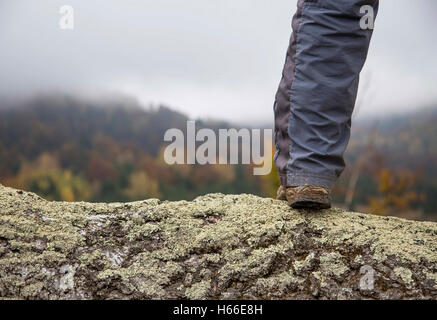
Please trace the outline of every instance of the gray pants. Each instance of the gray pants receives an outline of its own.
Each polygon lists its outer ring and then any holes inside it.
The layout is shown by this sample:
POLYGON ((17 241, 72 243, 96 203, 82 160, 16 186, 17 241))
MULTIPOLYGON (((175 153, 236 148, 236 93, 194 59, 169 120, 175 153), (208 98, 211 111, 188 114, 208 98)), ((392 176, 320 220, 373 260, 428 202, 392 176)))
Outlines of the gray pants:
POLYGON ((279 88, 275 98, 274 110, 275 114, 275 136, 276 152, 274 160, 279 173, 281 184, 287 186, 315 185, 331 188, 344 169, 343 155, 350 138, 351 118, 356 98, 359 80, 359 74, 365 62, 372 33, 372 29, 361 29, 360 20, 364 14, 359 12, 362 6, 369 5, 373 7, 376 16, 379 0, 299 0, 297 11, 293 18, 292 25, 293 31, 279 88))

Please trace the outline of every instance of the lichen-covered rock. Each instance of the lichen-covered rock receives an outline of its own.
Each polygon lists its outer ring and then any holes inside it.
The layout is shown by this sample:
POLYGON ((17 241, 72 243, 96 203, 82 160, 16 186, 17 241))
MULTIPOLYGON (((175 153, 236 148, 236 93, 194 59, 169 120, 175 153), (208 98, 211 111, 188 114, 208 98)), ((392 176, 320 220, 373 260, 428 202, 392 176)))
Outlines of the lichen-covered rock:
POLYGON ((291 210, 285 202, 248 195, 206 195, 192 201, 162 202, 154 199, 131 203, 119 203, 107 204, 47 202, 34 194, 0 186, 0 298, 52 299, 259 299, 397 299, 402 298, 437 299, 437 223, 415 222, 390 217, 381 217, 332 209, 316 212, 291 210))

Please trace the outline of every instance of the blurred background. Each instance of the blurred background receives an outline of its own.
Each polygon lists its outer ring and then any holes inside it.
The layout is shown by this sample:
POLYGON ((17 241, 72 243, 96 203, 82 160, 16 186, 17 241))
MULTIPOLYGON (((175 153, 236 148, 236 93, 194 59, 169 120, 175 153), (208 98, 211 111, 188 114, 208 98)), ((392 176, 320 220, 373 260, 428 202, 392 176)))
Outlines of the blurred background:
MULTIPOLYGON (((185 130, 187 120, 197 120, 197 128, 272 128, 274 96, 280 79, 291 30, 291 19, 296 7, 296 0, 229 0, 211 1, 189 0, 96 0, 92 1, 24 0, 0 0, 0 184, 35 192, 50 200, 81 201, 128 201, 154 197, 166 200, 191 199, 199 195, 212 192, 235 193, 251 193, 263 196, 274 196, 278 183, 275 170, 268 176, 253 176, 251 166, 227 165, 169 166, 163 162, 164 132, 171 127, 185 130), (74 30, 61 30, 59 8, 67 4, 74 8, 74 30)), ((417 220, 437 220, 437 76, 437 44, 435 40, 437 1, 382 0, 367 63, 362 73, 359 94, 353 118, 352 138, 346 154, 347 168, 333 191, 335 206, 381 215, 394 215, 417 220)))

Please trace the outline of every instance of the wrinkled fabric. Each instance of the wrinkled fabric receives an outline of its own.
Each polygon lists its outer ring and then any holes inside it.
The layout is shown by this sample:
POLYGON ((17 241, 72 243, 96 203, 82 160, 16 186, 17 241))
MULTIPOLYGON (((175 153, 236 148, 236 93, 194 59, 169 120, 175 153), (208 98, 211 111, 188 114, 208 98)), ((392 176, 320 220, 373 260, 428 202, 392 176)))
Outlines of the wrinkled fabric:
POLYGON ((299 0, 292 24, 292 33, 281 80, 275 99, 274 109, 275 115, 275 135, 276 153, 274 159, 283 186, 315 185, 331 188, 344 169, 345 165, 343 156, 350 137, 351 119, 357 94, 360 72, 365 62, 372 33, 371 29, 361 30, 360 21, 363 15, 359 9, 364 5, 372 5, 376 17, 378 6, 378 0, 299 0))

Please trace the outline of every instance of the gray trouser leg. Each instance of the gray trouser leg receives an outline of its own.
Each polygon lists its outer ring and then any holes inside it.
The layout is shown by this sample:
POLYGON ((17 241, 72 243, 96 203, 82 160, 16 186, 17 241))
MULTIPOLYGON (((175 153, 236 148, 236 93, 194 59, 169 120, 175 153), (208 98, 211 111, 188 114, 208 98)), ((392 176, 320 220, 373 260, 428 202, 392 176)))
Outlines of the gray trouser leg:
POLYGON ((275 163, 283 186, 315 185, 330 188, 344 169, 343 155, 349 140, 352 114, 356 98, 360 73, 366 58, 372 30, 360 28, 360 21, 364 13, 360 13, 361 6, 372 5, 376 17, 378 6, 378 0, 299 0, 297 10, 292 22, 293 31, 279 88, 275 98, 275 140, 276 146, 275 163))

